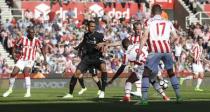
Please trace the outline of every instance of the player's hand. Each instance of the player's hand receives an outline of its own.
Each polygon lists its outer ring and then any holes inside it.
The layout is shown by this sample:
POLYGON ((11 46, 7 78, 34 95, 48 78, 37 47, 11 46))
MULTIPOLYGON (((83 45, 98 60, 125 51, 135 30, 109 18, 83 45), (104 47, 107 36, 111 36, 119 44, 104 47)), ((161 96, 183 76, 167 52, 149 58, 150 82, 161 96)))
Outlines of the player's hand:
POLYGON ((104 48, 104 43, 99 43, 96 45, 96 49, 98 49, 98 50, 102 48, 103 46, 104 48))

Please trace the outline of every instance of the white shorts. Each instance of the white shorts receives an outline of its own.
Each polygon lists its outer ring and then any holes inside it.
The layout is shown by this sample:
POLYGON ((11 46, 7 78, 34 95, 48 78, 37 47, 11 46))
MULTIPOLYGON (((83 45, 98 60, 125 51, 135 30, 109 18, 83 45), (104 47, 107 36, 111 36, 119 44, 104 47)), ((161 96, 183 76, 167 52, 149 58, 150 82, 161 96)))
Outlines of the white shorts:
POLYGON ((144 65, 138 66, 140 65, 135 65, 133 69, 136 74, 136 75, 138 79, 142 79, 143 74, 144 70, 144 65))
POLYGON ((34 64, 34 61, 28 61, 18 60, 16 64, 14 65, 17 67, 21 70, 22 70, 26 67, 32 68, 34 64))
POLYGON ((192 64, 193 72, 194 74, 198 75, 198 73, 203 72, 204 72, 204 69, 202 64, 198 64, 194 63, 192 64))

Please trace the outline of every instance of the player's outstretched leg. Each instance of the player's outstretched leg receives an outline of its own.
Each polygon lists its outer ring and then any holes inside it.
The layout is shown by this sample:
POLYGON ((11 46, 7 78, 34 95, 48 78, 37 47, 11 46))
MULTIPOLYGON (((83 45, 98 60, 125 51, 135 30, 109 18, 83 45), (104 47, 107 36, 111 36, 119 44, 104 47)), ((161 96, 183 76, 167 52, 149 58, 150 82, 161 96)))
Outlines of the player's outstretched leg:
POLYGON ((131 98, 130 100, 130 95, 132 88, 132 83, 126 80, 125 87, 125 95, 122 100, 124 102, 130 102, 131 98))
POLYGON ((180 78, 179 84, 182 85, 185 80, 193 79, 193 76, 186 76, 188 77, 180 78))
POLYGON ((154 80, 150 79, 150 82, 156 91, 162 96, 164 101, 170 101, 170 98, 166 95, 164 91, 157 80, 154 80))
POLYGON ((82 88, 81 89, 78 93, 78 95, 82 95, 87 89, 84 84, 84 80, 82 76, 81 78, 78 78, 79 82, 79 84, 80 84, 82 88))
POLYGON ((31 90, 30 92, 31 88, 31 80, 30 76, 27 76, 26 78, 25 76, 25 80, 26 92, 24 96, 25 97, 31 97, 31 90))
POLYGON ((13 91, 13 89, 15 81, 15 77, 11 77, 9 80, 9 89, 5 92, 4 92, 2 96, 4 97, 8 97, 13 91))
POLYGON ((25 82, 26 92, 24 96, 25 97, 31 97, 31 82, 30 73, 31 69, 29 67, 25 67, 24 71, 23 71, 25 79, 25 82))
POLYGON ((9 80, 9 88, 5 93, 4 92, 2 96, 4 97, 8 97, 13 91, 14 84, 15 82, 15 78, 19 72, 19 68, 15 66, 12 73, 11 74, 11 78, 9 80))
POLYGON ((205 90, 201 89, 200 90, 200 86, 203 80, 203 78, 199 78, 198 77, 196 86, 194 90, 197 91, 201 92, 205 90))
POLYGON ((145 66, 142 80, 142 89, 141 87, 142 95, 142 99, 138 102, 134 104, 137 105, 147 105, 148 103, 148 90, 150 85, 149 80, 149 75, 151 74, 151 70, 150 70, 146 67, 145 66))
POLYGON ((170 78, 171 84, 173 88, 176 95, 176 99, 178 103, 182 101, 182 99, 180 93, 179 83, 178 80, 173 71, 173 69, 171 69, 167 70, 168 73, 170 78))
POLYGON ((142 83, 141 79, 135 82, 136 87, 136 91, 132 92, 131 91, 131 95, 137 96, 140 97, 142 96, 141 91, 141 87, 142 83))
POLYGON ((97 95, 99 95, 102 89, 102 85, 100 80, 98 78, 96 74, 94 77, 93 75, 93 78, 95 82, 96 83, 98 88, 97 95))
POLYGON ((77 82, 77 78, 74 76, 73 75, 70 81, 69 88, 69 93, 66 95, 62 97, 64 98, 73 98, 73 91, 75 86, 77 82))
POLYGON ((101 78, 102 84, 102 90, 99 95, 99 98, 104 98, 105 96, 105 89, 107 82, 107 72, 102 72, 101 78))

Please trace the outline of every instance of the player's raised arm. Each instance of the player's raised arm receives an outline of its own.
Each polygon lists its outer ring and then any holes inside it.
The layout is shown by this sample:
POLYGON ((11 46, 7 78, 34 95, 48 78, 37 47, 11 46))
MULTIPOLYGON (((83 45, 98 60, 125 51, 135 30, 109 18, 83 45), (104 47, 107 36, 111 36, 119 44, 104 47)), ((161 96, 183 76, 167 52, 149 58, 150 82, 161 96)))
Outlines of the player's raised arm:
POLYGON ((174 27, 172 23, 170 29, 171 27, 171 43, 178 44, 180 39, 180 37, 178 36, 174 27))
POLYGON ((143 37, 140 42, 140 46, 139 49, 141 50, 146 43, 148 39, 149 35, 149 31, 150 30, 146 29, 145 30, 143 37))
POLYGON ((107 41, 99 43, 98 43, 96 47, 99 48, 101 48, 105 46, 107 47, 111 47, 120 46, 121 45, 121 41, 117 41, 117 42, 110 43, 107 41))

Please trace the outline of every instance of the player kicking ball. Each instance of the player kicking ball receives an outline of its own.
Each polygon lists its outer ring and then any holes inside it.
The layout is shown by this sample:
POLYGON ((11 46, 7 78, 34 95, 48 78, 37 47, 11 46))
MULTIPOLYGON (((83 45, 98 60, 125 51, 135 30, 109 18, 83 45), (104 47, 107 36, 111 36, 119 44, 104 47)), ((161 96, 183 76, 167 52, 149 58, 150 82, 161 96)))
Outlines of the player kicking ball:
MULTIPOLYGON (((131 66, 132 71, 130 75, 126 81, 125 86, 125 96, 124 96, 122 101, 126 102, 130 102, 131 100, 130 96, 131 98, 132 83, 136 82, 136 81, 140 80, 141 83, 142 76, 144 69, 144 65, 148 54, 147 50, 147 46, 143 47, 141 54, 139 54, 139 56, 138 60, 136 60, 137 54, 139 50, 139 45, 137 44, 131 44, 130 40, 126 38, 126 39, 123 40, 122 43, 123 48, 126 50, 124 58, 124 63, 125 67, 129 62, 131 62, 133 63, 132 68, 131 66)), ((169 101, 170 100, 165 94, 161 86, 160 86, 158 81, 156 81, 156 78, 151 78, 150 83, 154 86, 155 90, 159 92, 163 97, 163 98, 165 101, 169 101)), ((108 83, 109 84, 110 84, 123 72, 117 72, 114 76, 108 83)), ((140 98, 141 96, 141 92, 139 92, 138 95, 140 94, 140 98)))

